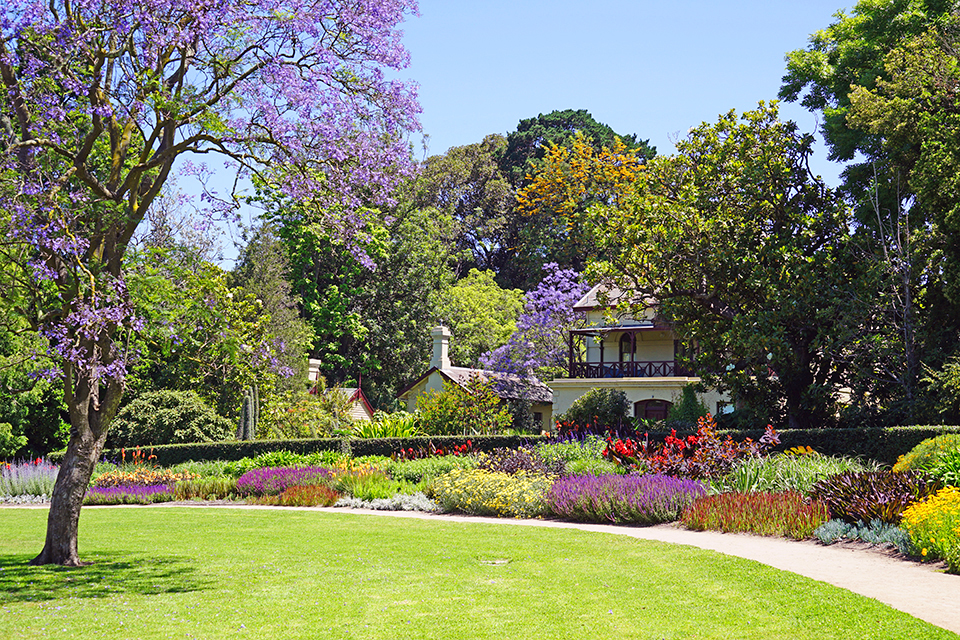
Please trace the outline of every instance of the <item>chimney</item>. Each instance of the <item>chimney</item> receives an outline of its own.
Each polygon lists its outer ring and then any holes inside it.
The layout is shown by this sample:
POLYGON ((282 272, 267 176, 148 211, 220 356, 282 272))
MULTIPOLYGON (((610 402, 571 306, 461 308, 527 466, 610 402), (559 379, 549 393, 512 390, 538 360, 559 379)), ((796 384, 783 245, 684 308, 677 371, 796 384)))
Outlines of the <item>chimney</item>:
POLYGON ((433 356, 430 363, 430 367, 436 367, 440 369, 449 369, 451 365, 449 357, 449 342, 452 334, 448 328, 441 325, 431 330, 431 335, 433 338, 433 356))

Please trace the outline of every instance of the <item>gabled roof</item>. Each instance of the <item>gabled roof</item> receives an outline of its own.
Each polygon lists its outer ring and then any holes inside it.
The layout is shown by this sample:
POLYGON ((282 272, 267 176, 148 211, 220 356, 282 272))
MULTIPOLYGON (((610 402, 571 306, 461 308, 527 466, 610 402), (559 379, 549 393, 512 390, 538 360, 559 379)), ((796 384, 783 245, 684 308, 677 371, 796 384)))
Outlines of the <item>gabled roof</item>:
POLYGON ((628 294, 624 292, 614 285, 607 283, 602 283, 596 285, 587 292, 573 307, 573 311, 588 311, 594 309, 614 307, 627 299, 628 294), (601 295, 606 298, 606 303, 602 305, 599 299, 601 295))
POLYGON ((434 372, 438 372, 444 379, 464 387, 474 376, 485 382, 493 382, 493 390, 501 399, 526 399, 534 402, 547 404, 553 402, 553 394, 551 389, 536 378, 532 377, 526 378, 512 374, 479 369, 460 367, 443 368, 433 367, 397 394, 398 398, 402 397, 426 379, 434 372))

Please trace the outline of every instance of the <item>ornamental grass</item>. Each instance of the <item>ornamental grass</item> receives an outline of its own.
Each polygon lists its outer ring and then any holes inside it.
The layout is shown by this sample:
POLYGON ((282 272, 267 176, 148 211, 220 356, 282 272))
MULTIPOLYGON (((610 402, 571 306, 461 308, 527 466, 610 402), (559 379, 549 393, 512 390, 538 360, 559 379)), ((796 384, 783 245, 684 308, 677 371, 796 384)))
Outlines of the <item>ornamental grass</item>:
POLYGON ((544 496, 553 482, 553 478, 539 473, 529 474, 523 470, 514 475, 481 469, 456 469, 442 476, 430 485, 428 495, 446 512, 458 512, 476 515, 503 517, 530 518, 543 515, 546 510, 544 496))
POLYGON ((701 498, 684 510, 680 520, 687 528, 700 531, 709 530, 738 533, 751 533, 762 535, 791 537, 798 540, 812 536, 813 532, 829 518, 828 508, 819 501, 806 501, 802 495, 793 491, 784 492, 728 493, 701 498))
POLYGON ((278 495, 267 495, 250 499, 253 503, 258 504, 284 506, 332 506, 339 500, 340 494, 330 487, 321 485, 309 485, 307 486, 290 486, 278 495))
POLYGON ((170 484, 158 484, 146 486, 139 485, 100 487, 92 487, 87 490, 83 501, 83 505, 152 504, 162 502, 168 502, 174 500, 174 491, 170 484))
POLYGON ((556 481, 544 497, 549 512, 561 518, 585 522, 652 524, 675 521, 682 511, 697 499, 706 495, 706 488, 702 483, 692 480, 660 475, 612 475, 597 476, 587 474, 566 477, 556 481))
POLYGON ((960 573, 960 487, 945 487, 933 495, 909 507, 903 512, 901 524, 907 531, 915 552, 924 560, 941 559, 946 562, 951 573, 960 573))

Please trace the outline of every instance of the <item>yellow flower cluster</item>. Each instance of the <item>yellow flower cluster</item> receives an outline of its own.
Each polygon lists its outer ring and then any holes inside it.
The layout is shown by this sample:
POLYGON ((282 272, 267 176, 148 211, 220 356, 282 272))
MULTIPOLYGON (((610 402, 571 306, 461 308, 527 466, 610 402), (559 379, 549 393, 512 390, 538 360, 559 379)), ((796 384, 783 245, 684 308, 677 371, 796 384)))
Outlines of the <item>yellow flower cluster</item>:
POLYGON ((438 478, 431 487, 431 496, 446 511, 453 511, 485 516, 528 518, 542 515, 545 509, 543 497, 552 484, 552 478, 539 474, 531 474, 521 471, 514 475, 480 469, 456 469, 438 478))
POLYGON ((174 472, 170 470, 145 467, 139 467, 132 471, 113 470, 99 475, 94 481, 93 486, 98 487, 137 486, 147 486, 163 484, 174 484, 182 480, 191 480, 200 476, 189 472, 174 472))
POLYGON ((907 508, 902 515, 902 525, 907 531, 914 546, 924 559, 940 558, 947 562, 950 572, 960 573, 960 487, 946 487, 926 499, 907 508))

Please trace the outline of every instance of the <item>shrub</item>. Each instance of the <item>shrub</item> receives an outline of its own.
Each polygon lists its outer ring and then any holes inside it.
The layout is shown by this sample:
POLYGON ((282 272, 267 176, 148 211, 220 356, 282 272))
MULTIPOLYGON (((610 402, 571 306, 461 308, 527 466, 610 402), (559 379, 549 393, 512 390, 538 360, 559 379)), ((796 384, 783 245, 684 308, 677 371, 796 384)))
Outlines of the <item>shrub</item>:
POLYGON ((161 502, 168 502, 174 499, 173 490, 169 484, 146 485, 140 485, 97 487, 92 487, 88 489, 84 497, 83 504, 88 505, 143 504, 151 504, 161 502))
POLYGON ((564 462, 560 460, 549 461, 540 456, 533 448, 525 447, 514 449, 500 448, 488 454, 484 453, 479 454, 477 467, 484 470, 509 474, 513 475, 522 472, 529 474, 536 474, 558 476, 563 474, 565 470, 564 462))
POLYGON ((274 440, 327 437, 348 432, 354 423, 349 415, 349 401, 346 395, 336 388, 326 390, 324 384, 319 384, 318 392, 314 394, 303 391, 288 391, 272 394, 262 403, 256 434, 258 438, 274 440))
POLYGON ((925 469, 933 477, 943 484, 951 486, 960 486, 960 445, 957 448, 941 451, 934 461, 926 466, 925 469))
POLYGON ((695 429, 700 419, 709 415, 709 410, 705 403, 699 399, 696 393, 696 385, 688 384, 683 387, 679 401, 671 405, 667 419, 667 428, 678 429, 695 429))
POLYGON ((333 472, 333 487, 339 492, 353 496, 362 500, 369 500, 390 498, 399 493, 413 493, 413 488, 409 484, 391 479, 382 471, 372 468, 337 470, 333 472))
POLYGON ((379 438, 394 437, 405 438, 419 435, 418 415, 405 412, 399 412, 391 414, 378 413, 372 421, 359 421, 352 427, 351 436, 359 438, 379 438))
POLYGON ((417 401, 417 414, 421 430, 428 435, 450 435, 459 434, 468 435, 501 433, 511 425, 511 417, 506 407, 502 405, 491 384, 473 376, 465 385, 444 381, 442 391, 431 391, 420 396, 417 401))
POLYGON ((698 500, 682 512, 681 521, 687 528, 698 530, 718 530, 724 532, 753 533, 761 535, 788 536, 798 540, 811 536, 816 529, 829 518, 826 505, 816 500, 808 502, 798 492, 728 493, 710 496, 698 500))
POLYGON ((51 496, 59 470, 59 466, 48 463, 40 457, 32 461, 5 463, 0 463, 0 496, 51 496))
POLYGON ((816 482, 826 477, 848 471, 876 471, 877 467, 854 458, 823 456, 816 454, 792 455, 777 454, 763 458, 751 457, 736 462, 728 475, 710 481, 712 492, 736 492, 745 493, 757 491, 796 491, 806 495, 816 482))
POLYGON ((815 483, 808 494, 813 498, 822 501, 828 506, 832 517, 851 523, 859 521, 868 522, 875 519, 894 524, 899 523, 901 514, 908 506, 935 492, 939 485, 922 472, 895 472, 886 470, 861 472, 850 471, 830 476, 815 483))
POLYGON ((514 475, 480 469, 463 469, 452 471, 437 479, 428 489, 427 495, 437 502, 444 512, 460 512, 475 515, 527 518, 543 515, 546 510, 543 498, 553 482, 548 476, 520 472, 514 475))
POLYGON ((20 450, 27 445, 28 441, 26 436, 14 434, 12 424, 0 422, 0 459, 11 458, 20 450))
POLYGON ((256 496, 269 495, 278 495, 291 486, 297 486, 330 484, 332 476, 331 470, 321 467, 304 467, 256 468, 242 475, 237 481, 237 490, 242 495, 252 495, 256 496))
POLYGON ((124 486, 146 486, 171 485, 184 480, 192 480, 195 476, 188 472, 178 472, 167 469, 161 469, 146 467, 138 467, 128 471, 116 469, 98 475, 93 481, 92 486, 100 488, 124 486))
POLYGON ((128 447, 183 443, 209 442, 226 440, 232 436, 233 426, 230 421, 216 414, 214 410, 207 406, 195 392, 189 391, 159 390, 142 394, 119 411, 110 428, 109 442, 111 447, 128 447))
POLYGON ((210 500, 229 499, 238 494, 236 479, 231 477, 206 477, 177 482, 174 486, 174 495, 176 500, 210 500))
POLYGON ((577 475, 557 480, 543 498, 549 511, 559 517, 578 521, 644 524, 654 524, 676 520, 684 509, 706 493, 704 485, 695 481, 656 475, 607 475, 603 476, 577 475))
POLYGON ((838 519, 831 519, 816 529, 813 534, 820 542, 827 545, 832 544, 842 539, 863 541, 875 545, 887 545, 895 548, 903 554, 909 554, 911 547, 910 537, 906 531, 898 526, 875 519, 868 524, 861 522, 851 524, 838 519))
POLYGON ((594 388, 573 402, 568 410, 563 414, 557 416, 558 428, 563 433, 573 430, 598 434, 604 433, 608 430, 618 431, 630 422, 628 417, 630 406, 624 392, 620 390, 599 388, 594 388))
POLYGON ((898 472, 924 469, 933 464, 942 452, 960 449, 960 434, 946 434, 925 439, 907 453, 900 456, 894 465, 893 470, 898 472))
POLYGON ((349 508, 362 508, 375 510, 436 512, 440 508, 422 492, 418 492, 411 494, 398 494, 391 497, 382 499, 366 500, 350 496, 341 497, 334 506, 349 508))
POLYGON ((477 467, 477 459, 469 456, 450 455, 437 457, 423 458, 406 461, 398 461, 391 471, 392 476, 397 480, 413 484, 429 482, 455 469, 468 469, 477 467))
POLYGON ((339 451, 324 451, 308 454, 299 454, 286 451, 273 451, 261 454, 253 458, 243 458, 239 460, 227 462, 223 467, 224 475, 229 475, 237 478, 254 469, 276 467, 332 466, 344 460, 347 456, 339 451))
POLYGON ((534 448, 537 454, 546 460, 558 460, 568 463, 581 460, 604 460, 603 452, 606 446, 604 439, 598 436, 589 434, 580 439, 564 440, 552 442, 539 443, 534 448))
POLYGON ((940 558, 946 562, 951 573, 960 573, 960 487, 947 487, 908 508, 902 513, 902 522, 910 537, 914 552, 924 560, 940 558))

